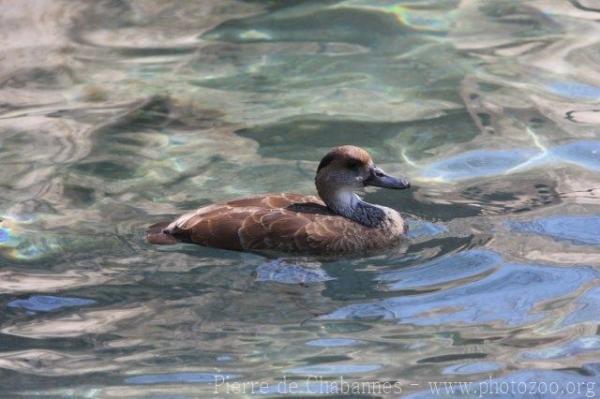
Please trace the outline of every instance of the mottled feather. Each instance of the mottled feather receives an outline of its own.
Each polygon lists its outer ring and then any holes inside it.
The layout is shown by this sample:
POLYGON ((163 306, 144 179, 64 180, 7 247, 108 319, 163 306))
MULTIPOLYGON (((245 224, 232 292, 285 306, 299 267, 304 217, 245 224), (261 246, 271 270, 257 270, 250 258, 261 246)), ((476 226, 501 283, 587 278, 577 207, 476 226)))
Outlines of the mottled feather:
POLYGON ((251 250, 260 251, 269 250, 304 253, 319 253, 344 252, 375 249, 390 245, 390 240, 383 230, 367 227, 335 214, 317 197, 282 193, 242 199, 220 204, 214 204, 201 208, 196 211, 182 216, 167 226, 159 233, 150 233, 147 240, 152 243, 161 244, 165 236, 172 236, 181 241, 197 243, 201 245, 234 250, 251 250))

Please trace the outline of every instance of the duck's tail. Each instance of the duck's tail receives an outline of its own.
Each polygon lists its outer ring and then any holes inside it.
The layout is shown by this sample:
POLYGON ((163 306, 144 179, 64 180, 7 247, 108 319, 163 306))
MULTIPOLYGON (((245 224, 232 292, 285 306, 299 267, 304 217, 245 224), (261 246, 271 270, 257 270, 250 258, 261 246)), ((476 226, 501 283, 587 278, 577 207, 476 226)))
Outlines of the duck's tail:
POLYGON ((151 244, 160 245, 172 245, 180 242, 172 235, 165 233, 164 230, 171 222, 165 221, 151 225, 148 229, 146 233, 146 241, 151 244))

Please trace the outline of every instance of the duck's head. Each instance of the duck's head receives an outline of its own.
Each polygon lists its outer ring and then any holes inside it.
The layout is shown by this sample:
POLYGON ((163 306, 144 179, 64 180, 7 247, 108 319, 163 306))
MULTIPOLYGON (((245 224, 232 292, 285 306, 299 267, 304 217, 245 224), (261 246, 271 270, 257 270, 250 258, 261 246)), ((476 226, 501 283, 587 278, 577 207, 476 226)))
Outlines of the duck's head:
POLYGON ((387 174, 380 168, 376 166, 367 151, 359 147, 349 145, 345 145, 331 149, 322 159, 318 167, 315 181, 319 195, 330 207, 335 208, 334 202, 348 201, 343 199, 366 186, 374 186, 395 189, 405 189, 410 187, 410 183, 406 178, 394 177, 387 174))

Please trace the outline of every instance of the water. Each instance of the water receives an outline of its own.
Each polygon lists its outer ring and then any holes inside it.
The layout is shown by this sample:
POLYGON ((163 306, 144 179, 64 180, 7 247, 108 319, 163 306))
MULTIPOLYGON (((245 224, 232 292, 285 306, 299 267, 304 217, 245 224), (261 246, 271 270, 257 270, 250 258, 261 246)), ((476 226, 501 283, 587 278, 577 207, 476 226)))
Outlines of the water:
POLYGON ((83 2, 22 0, 2 3, 0 30, 0 213, 0 397, 155 398, 238 397, 253 396, 249 382, 265 384, 254 396, 336 395, 340 382, 394 384, 395 393, 378 396, 431 397, 431 381, 473 381, 476 395, 498 388, 497 396, 521 397, 498 384, 538 383, 537 397, 591 397, 600 395, 600 339, 597 334, 600 311, 600 135, 600 36, 598 4, 592 0, 556 1, 271 1, 83 2), (412 232, 402 247, 364 258, 326 259, 281 259, 183 245, 169 248, 151 247, 142 240, 146 226, 205 204, 270 191, 314 192, 313 175, 319 158, 333 145, 350 144, 365 146, 386 170, 411 177, 412 191, 368 191, 365 199, 398 209, 408 218, 412 232))

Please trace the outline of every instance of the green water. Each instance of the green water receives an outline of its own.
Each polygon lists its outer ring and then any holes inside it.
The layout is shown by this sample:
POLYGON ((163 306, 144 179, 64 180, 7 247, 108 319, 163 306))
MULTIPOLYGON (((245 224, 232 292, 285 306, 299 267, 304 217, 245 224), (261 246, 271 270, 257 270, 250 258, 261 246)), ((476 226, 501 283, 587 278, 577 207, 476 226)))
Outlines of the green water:
POLYGON ((517 384, 537 385, 530 397, 600 397, 600 204, 600 6, 592 0, 468 1, 105 1, 0 1, 0 396, 64 398, 320 397, 347 393, 342 383, 365 383, 356 397, 444 397, 430 391, 432 382, 473 382, 470 395, 457 390, 456 396, 525 397, 517 384), (368 190, 366 200, 395 208, 407 218, 411 231, 403 246, 369 257, 346 259, 279 259, 193 246, 153 247, 143 241, 145 227, 208 203, 267 192, 314 193, 313 176, 320 157, 333 145, 363 145, 386 171, 409 176, 414 188, 404 191, 368 190), (368 392, 375 383, 393 385, 392 392, 368 392))

